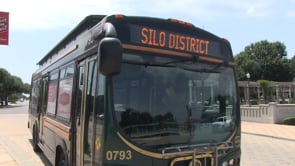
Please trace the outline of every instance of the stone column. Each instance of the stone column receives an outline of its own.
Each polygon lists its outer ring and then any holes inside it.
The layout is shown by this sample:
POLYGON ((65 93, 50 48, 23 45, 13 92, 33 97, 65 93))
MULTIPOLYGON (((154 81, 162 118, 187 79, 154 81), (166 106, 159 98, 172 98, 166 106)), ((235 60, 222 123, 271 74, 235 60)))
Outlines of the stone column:
POLYGON ((279 102, 279 87, 280 86, 276 85, 276 101, 279 102))
POLYGON ((243 87, 244 91, 244 96, 245 102, 244 100, 245 104, 244 102, 245 105, 247 101, 247 88, 245 87, 243 87))
POLYGON ((277 107, 277 103, 273 102, 269 103, 269 113, 271 114, 268 114, 269 122, 270 123, 276 124, 277 122, 277 110, 278 112, 277 107))
POLYGON ((291 91, 291 87, 292 88, 290 84, 289 86, 289 90, 288 88, 289 92, 288 102, 290 105, 292 97, 291 91))
POLYGON ((260 87, 258 85, 257 90, 257 97, 258 101, 257 101, 259 105, 260 103, 260 87))

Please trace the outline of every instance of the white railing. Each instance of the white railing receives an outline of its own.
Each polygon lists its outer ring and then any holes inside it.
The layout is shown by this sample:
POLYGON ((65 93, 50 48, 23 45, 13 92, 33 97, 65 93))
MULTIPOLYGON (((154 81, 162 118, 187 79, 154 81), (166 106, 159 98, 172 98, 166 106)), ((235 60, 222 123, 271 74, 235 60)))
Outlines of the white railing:
POLYGON ((295 117, 295 104, 284 104, 271 103, 267 104, 261 104, 257 106, 241 106, 240 109, 241 113, 241 117, 242 121, 262 122, 263 123, 282 123, 285 118, 290 117, 295 117))

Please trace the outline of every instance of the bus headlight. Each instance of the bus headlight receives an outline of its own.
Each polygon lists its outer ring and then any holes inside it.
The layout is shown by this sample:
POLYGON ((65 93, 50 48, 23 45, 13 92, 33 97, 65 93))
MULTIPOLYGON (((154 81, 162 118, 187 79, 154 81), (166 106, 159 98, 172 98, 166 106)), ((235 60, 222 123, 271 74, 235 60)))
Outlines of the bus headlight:
POLYGON ((228 161, 226 161, 222 163, 222 166, 229 166, 229 165, 228 161))

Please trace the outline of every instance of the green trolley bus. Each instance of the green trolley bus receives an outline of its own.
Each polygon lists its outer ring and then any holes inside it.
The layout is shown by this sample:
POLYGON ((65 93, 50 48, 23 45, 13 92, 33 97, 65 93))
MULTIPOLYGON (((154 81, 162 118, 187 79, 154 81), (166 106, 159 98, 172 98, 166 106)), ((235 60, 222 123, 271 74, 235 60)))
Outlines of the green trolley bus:
POLYGON ((89 15, 80 23, 38 62, 39 68, 32 76, 32 87, 29 114, 28 126, 32 134, 33 147, 35 151, 42 151, 52 165, 91 165, 114 166, 227 166, 240 165, 241 148, 240 143, 241 135, 240 110, 237 83, 230 43, 226 40, 181 20, 118 15, 89 15))

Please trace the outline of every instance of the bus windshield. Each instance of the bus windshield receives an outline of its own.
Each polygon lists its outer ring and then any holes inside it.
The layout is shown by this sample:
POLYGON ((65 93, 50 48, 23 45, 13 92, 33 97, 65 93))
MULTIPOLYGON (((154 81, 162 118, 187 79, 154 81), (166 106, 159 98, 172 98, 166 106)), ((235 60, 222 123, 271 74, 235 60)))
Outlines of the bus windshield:
POLYGON ((227 140, 233 132, 237 123, 237 95, 233 68, 228 66, 201 62, 192 59, 177 57, 158 56, 141 54, 129 54, 125 53, 123 56, 123 63, 121 73, 113 77, 112 81, 113 89, 113 102, 114 118, 121 133, 124 136, 130 141, 144 149, 148 149, 152 151, 159 152, 168 147, 206 143, 214 143, 223 142, 227 140))

